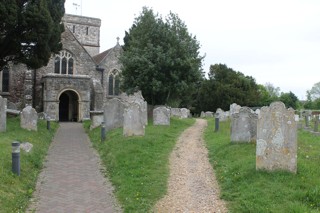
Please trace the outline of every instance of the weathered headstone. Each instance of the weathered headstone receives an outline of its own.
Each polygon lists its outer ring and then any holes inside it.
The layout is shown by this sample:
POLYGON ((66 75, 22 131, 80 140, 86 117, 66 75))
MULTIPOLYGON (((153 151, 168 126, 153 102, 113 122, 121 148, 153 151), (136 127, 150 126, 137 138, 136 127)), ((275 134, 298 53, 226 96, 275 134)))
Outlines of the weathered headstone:
POLYGON ((219 107, 216 111, 215 117, 218 117, 219 119, 219 121, 226 121, 227 120, 227 116, 226 116, 224 111, 220 108, 219 107))
POLYGON ((171 113, 171 116, 174 117, 179 117, 180 119, 181 115, 181 111, 180 108, 172 108, 170 109, 171 113))
POLYGON ((319 119, 319 115, 317 115, 315 116, 314 127, 314 132, 318 132, 319 119))
POLYGON ((205 117, 209 118, 213 118, 214 117, 214 113, 209 111, 205 112, 205 117))
POLYGON ((286 109, 284 104, 281 102, 274 102, 268 107, 263 107, 261 110, 260 115, 258 119, 257 138, 256 153, 256 169, 263 169, 271 171, 278 170, 287 170, 291 172, 296 173, 297 169, 297 123, 294 118, 294 110, 290 108, 291 109, 286 109))
POLYGON ((241 107, 241 106, 235 103, 234 103, 230 105, 230 116, 231 116, 236 113, 238 113, 241 107))
POLYGON ((144 99, 141 92, 142 91, 138 91, 131 95, 128 95, 124 93, 121 94, 120 97, 125 104, 126 105, 130 105, 131 103, 135 103, 139 105, 140 107, 142 120, 146 126, 148 123, 148 105, 146 101, 144 99))
POLYGON ((90 111, 90 116, 91 122, 90 129, 93 129, 100 126, 103 121, 104 123, 104 112, 102 111, 90 111))
POLYGON ((137 103, 130 103, 124 110, 124 116, 123 131, 123 135, 126 136, 144 136, 145 134, 145 122, 143 119, 142 115, 142 111, 139 104, 137 103))
POLYGON ((104 106, 104 116, 105 128, 107 131, 116 128, 123 127, 124 115, 124 110, 125 106, 124 102, 117 98, 114 98, 107 101, 104 106))
POLYGON ((153 110, 153 124, 156 125, 170 125, 170 109, 164 106, 159 106, 153 110))
POLYGON ((201 111, 200 117, 203 118, 205 118, 206 117, 205 112, 201 111))
POLYGON ((33 130, 37 131, 37 126, 38 116, 36 110, 29 105, 22 110, 22 111, 20 115, 20 122, 21 128, 23 128, 29 130, 33 130))
POLYGON ((241 107, 238 113, 234 113, 231 117, 231 141, 234 142, 251 142, 256 140, 257 130, 257 122, 258 116, 254 113, 247 107, 241 107))
POLYGON ((181 114, 180 118, 185 119, 183 118, 188 118, 190 115, 190 110, 185 108, 181 108, 180 110, 181 114))
POLYGON ((5 132, 6 130, 6 117, 7 103, 7 99, 0 96, 0 132, 5 132))

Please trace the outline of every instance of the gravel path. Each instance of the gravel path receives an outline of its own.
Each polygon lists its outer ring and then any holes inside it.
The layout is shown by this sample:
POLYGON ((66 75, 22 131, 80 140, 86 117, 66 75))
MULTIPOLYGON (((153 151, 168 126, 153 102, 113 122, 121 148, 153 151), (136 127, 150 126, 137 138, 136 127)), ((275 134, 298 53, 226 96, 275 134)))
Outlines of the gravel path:
POLYGON ((219 199, 219 187, 215 178, 214 172, 209 162, 208 156, 208 152, 204 145, 203 136, 203 131, 207 125, 207 121, 202 119, 197 119, 195 124, 191 127, 184 131, 177 142, 176 146, 170 157, 170 175, 168 185, 168 194, 157 203, 154 210, 156 212, 167 212, 165 213, 174 212, 176 213, 181 212, 196 212, 198 213, 203 212, 207 213, 212 212, 228 212, 224 201, 219 199))

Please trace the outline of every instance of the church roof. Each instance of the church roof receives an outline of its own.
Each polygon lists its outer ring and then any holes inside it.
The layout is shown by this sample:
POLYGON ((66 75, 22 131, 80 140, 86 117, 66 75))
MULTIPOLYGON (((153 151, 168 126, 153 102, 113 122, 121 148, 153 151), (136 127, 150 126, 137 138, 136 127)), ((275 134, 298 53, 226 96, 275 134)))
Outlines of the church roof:
POLYGON ((97 63, 95 64, 100 64, 103 60, 113 48, 111 48, 97 55, 93 56, 93 60, 97 63))

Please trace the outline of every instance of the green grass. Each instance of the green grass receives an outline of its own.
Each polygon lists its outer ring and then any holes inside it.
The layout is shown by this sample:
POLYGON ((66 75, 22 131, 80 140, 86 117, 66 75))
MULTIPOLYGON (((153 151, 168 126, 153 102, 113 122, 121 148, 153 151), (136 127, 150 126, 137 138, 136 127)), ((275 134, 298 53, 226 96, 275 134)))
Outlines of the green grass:
MULTIPOLYGON (((100 127, 90 131, 89 135, 95 147, 98 151, 103 162, 106 166, 108 176, 115 187, 115 193, 125 213, 126 212, 151 212, 153 207, 158 200, 166 194, 167 186, 167 182, 169 174, 169 156, 175 144, 177 139, 184 129, 192 125, 196 121, 193 119, 178 119, 172 118, 170 126, 154 126, 150 124, 146 127, 145 136, 123 137, 122 128, 113 130, 107 133, 106 141, 103 143, 100 142, 100 127)), ((85 123, 86 130, 90 123, 85 123)))
MULTIPOLYGON (((248 144, 230 144, 230 122, 220 122, 220 131, 215 133, 209 127, 205 132, 205 138, 209 154, 210 162, 215 170, 218 181, 221 187, 221 197, 228 202, 229 212, 261 213, 268 212, 294 212, 299 213, 312 212, 320 212, 320 138, 302 130, 298 130, 298 170, 297 174, 281 171, 274 172, 256 171, 255 166, 255 160, 256 146, 254 143, 248 144)), ((209 120, 208 126, 214 126, 214 120, 209 120)))
POLYGON ((58 124, 51 122, 51 129, 49 132, 46 128, 46 122, 42 120, 39 120, 38 125, 38 132, 25 130, 20 128, 20 122, 19 118, 13 118, 11 117, 7 119, 7 131, 0 134, 0 212, 25 212, 27 206, 35 187, 37 177, 42 167, 42 163, 47 152, 50 143, 58 124), (20 153, 20 177, 12 173, 11 152, 11 143, 16 140, 22 142, 28 142, 33 144, 33 148, 31 152, 27 153, 21 150, 20 153))

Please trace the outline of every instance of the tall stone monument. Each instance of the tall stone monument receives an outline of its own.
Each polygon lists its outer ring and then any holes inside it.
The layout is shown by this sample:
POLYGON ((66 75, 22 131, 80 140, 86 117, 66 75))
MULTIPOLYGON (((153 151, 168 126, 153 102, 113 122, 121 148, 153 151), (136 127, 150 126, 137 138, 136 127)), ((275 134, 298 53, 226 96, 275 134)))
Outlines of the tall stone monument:
POLYGON ((271 171, 278 170, 286 170, 291 172, 296 173, 297 169, 297 124, 295 120, 294 113, 294 109, 286 109, 284 104, 281 102, 274 102, 268 107, 262 107, 258 120, 257 136, 256 155, 256 169, 263 169, 271 171))

